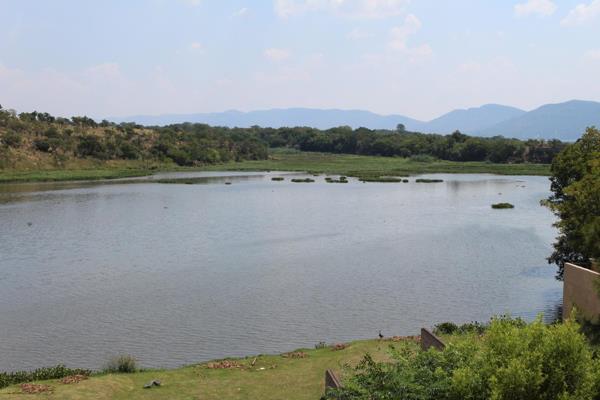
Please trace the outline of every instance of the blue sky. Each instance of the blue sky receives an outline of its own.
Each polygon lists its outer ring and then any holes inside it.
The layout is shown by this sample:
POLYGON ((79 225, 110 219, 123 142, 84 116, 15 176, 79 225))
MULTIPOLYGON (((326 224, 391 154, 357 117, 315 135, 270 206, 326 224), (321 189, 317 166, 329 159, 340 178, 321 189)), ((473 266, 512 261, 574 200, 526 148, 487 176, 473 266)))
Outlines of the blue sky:
POLYGON ((397 113, 426 120, 453 109, 497 103, 531 109, 545 103, 574 99, 600 100, 600 0, 147 0, 0 0, 0 105, 22 111, 37 109, 65 116, 86 114, 95 117, 147 114, 206 112, 234 109, 249 110, 282 107, 365 109, 380 113, 397 113))

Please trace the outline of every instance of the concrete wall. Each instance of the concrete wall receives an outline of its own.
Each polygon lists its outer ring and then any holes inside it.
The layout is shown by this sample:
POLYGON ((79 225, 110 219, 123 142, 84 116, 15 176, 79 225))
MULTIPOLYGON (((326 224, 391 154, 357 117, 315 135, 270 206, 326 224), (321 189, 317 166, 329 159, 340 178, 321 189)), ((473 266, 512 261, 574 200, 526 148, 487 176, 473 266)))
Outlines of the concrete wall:
POLYGON ((594 284, 595 280, 600 278, 600 273, 589 270, 566 262, 564 272, 563 299, 563 319, 567 319, 574 305, 587 319, 598 322, 600 314, 600 299, 594 284))
POLYGON ((426 351, 430 348, 433 347, 439 350, 443 350, 445 347, 445 345, 441 339, 425 328, 421 328, 421 336, 420 341, 422 350, 426 351))

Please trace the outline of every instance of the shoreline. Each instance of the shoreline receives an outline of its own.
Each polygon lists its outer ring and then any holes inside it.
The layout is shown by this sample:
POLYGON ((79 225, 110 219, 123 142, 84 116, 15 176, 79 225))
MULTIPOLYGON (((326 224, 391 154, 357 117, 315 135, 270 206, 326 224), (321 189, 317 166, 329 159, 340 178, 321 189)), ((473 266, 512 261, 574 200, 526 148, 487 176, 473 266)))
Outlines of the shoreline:
POLYGON ((0 170, 0 185, 27 183, 52 182, 90 182, 113 181, 121 179, 149 177, 158 173, 168 172, 225 171, 262 172, 275 171, 302 172, 309 174, 334 174, 355 177, 368 176, 372 177, 383 176, 410 176, 422 174, 445 173, 463 173, 467 174, 486 173, 498 175, 550 176, 550 166, 546 164, 496 164, 481 162, 459 162, 447 161, 419 162, 404 158, 304 152, 287 152, 274 150, 268 160, 243 161, 193 167, 182 167, 169 164, 154 165, 150 168, 145 168, 142 163, 123 166, 106 164, 97 168, 76 169, 78 168, 27 170, 0 170))

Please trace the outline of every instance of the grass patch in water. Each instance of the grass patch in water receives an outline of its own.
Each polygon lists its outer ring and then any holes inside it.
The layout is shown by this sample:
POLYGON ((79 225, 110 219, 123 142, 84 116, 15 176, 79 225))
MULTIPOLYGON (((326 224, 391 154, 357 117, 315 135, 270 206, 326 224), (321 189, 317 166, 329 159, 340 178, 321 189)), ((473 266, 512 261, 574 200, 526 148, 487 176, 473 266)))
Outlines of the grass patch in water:
POLYGON ((315 182, 315 180, 310 178, 300 179, 302 178, 294 178, 296 179, 291 179, 291 182, 296 183, 311 183, 315 182))
POLYGON ((509 203, 495 203, 497 204, 492 204, 491 208, 492 207, 494 209, 511 209, 515 208, 515 206, 509 203))
POLYGON ((359 177, 360 182, 371 182, 392 183, 399 183, 403 182, 403 179, 394 177, 387 177, 381 176, 377 177, 373 176, 362 176, 364 177, 359 177))
POLYGON ((417 183, 438 183, 445 182, 441 179, 425 179, 421 178, 414 181, 417 183))
POLYGON ((326 177, 325 180, 328 183, 348 183, 347 177, 343 176, 340 176, 339 179, 335 179, 330 177, 326 177))
POLYGON ((286 179, 283 177, 272 177, 271 180, 274 181, 281 182, 279 181, 283 181, 286 179))

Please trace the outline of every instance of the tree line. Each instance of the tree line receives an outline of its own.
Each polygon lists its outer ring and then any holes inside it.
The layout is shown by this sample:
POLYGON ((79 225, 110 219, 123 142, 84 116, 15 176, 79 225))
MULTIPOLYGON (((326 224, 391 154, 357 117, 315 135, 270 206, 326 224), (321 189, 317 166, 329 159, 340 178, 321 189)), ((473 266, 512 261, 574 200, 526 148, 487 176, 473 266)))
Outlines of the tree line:
POLYGON ((23 148, 38 152, 51 154, 57 159, 71 157, 105 159, 147 159, 170 160, 182 166, 187 166, 253 159, 264 159, 268 157, 268 148, 285 147, 305 151, 398 157, 414 157, 425 161, 431 158, 454 161, 486 161, 496 163, 551 163, 554 157, 567 145, 558 140, 522 140, 506 138, 499 136, 487 138, 469 136, 457 131, 449 135, 427 134, 406 131, 400 124, 396 130, 373 130, 365 128, 353 129, 345 126, 324 130, 306 127, 263 128, 256 126, 248 128, 233 128, 213 126, 197 123, 185 123, 159 127, 146 127, 132 123, 116 124, 105 120, 98 122, 88 117, 62 118, 39 112, 19 113, 0 108, 0 149, 23 148))

